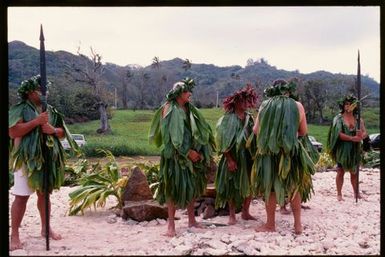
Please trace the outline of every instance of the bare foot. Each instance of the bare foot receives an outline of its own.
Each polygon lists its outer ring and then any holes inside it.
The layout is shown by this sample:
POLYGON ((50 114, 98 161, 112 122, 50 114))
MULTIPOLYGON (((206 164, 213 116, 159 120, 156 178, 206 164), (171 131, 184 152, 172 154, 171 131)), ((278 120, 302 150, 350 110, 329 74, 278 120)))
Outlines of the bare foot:
POLYGON ((294 230, 295 234, 299 235, 302 234, 303 230, 302 226, 300 225, 294 225, 294 230))
MULTIPOLYGON (((367 199, 360 194, 358 194, 357 198, 360 199, 366 200, 367 199)), ((354 197, 355 198, 356 198, 355 194, 354 197)))
POLYGON ((176 234, 175 230, 168 230, 166 233, 162 234, 163 236, 174 237, 176 234))
POLYGON ((205 228, 203 225, 195 221, 190 223, 189 222, 188 227, 202 228, 205 228))
POLYGON ((258 220, 256 218, 248 213, 242 213, 241 216, 242 219, 245 220, 258 220))
POLYGON ((343 200, 342 195, 337 195, 337 200, 340 201, 344 201, 344 198, 343 200))
POLYGON ((275 226, 267 226, 267 224, 263 224, 262 226, 255 228, 255 231, 258 232, 275 232, 275 226))
MULTIPOLYGON (((52 238, 54 240, 61 240, 62 238, 62 236, 61 235, 57 233, 52 231, 52 228, 49 233, 50 238, 52 238)), ((41 233, 42 237, 45 237, 46 236, 45 231, 44 229, 41 233)))
POLYGON ((22 249, 23 247, 21 242, 20 241, 19 236, 11 236, 11 240, 10 251, 12 251, 18 249, 22 249))
POLYGON ((234 218, 229 218, 228 225, 233 225, 237 223, 236 219, 234 218))

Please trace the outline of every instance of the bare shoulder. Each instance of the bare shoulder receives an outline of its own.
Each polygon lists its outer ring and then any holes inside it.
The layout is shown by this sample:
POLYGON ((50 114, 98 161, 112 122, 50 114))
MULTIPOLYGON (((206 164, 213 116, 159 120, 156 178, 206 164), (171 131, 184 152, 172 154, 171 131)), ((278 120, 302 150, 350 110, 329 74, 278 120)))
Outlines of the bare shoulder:
POLYGON ((304 107, 303 107, 302 103, 301 103, 297 101, 296 102, 299 113, 300 119, 300 121, 304 121, 302 120, 306 119, 304 107))
POLYGON ((304 108, 301 102, 296 101, 297 106, 299 110, 299 111, 304 112, 304 108))
POLYGON ((170 106, 170 104, 168 101, 164 106, 162 112, 162 117, 164 117, 168 110, 170 106))

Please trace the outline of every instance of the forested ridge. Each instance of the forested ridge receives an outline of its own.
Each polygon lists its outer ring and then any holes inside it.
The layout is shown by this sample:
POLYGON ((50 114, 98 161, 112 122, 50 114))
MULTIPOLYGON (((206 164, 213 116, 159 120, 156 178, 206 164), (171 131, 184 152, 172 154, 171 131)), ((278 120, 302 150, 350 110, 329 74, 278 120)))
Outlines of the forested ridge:
MULTIPOLYGON (((47 76, 52 85, 49 89, 49 102, 65 114, 67 121, 74 122, 91 120, 100 118, 96 103, 102 103, 106 105, 110 116, 110 108, 115 106, 120 109, 156 109, 164 100, 164 96, 175 82, 185 77, 192 77, 197 84, 194 90, 194 103, 199 107, 213 107, 221 104, 224 98, 248 83, 252 84, 260 96, 258 102, 262 101, 262 91, 277 78, 289 79, 294 77, 298 79, 298 94, 307 112, 307 116, 310 122, 322 123, 325 119, 325 112, 333 112, 338 108, 335 101, 350 92, 354 93, 356 74, 335 74, 322 70, 302 75, 298 70, 288 71, 277 68, 262 58, 245 60, 245 68, 238 65, 224 67, 220 67, 213 64, 199 64, 185 58, 175 58, 171 60, 162 60, 156 56, 152 59, 146 67, 130 64, 122 66, 111 63, 103 63, 103 53, 97 53, 91 49, 89 52, 86 48, 83 53, 74 54, 64 51, 46 51, 47 76)), ((39 73, 39 50, 19 41, 11 41, 9 45, 9 78, 8 82, 9 90, 9 105, 17 102, 16 90, 21 81, 39 73)), ((362 104, 369 107, 379 107, 379 83, 364 74, 361 79, 362 83, 362 96, 369 95, 362 104)))

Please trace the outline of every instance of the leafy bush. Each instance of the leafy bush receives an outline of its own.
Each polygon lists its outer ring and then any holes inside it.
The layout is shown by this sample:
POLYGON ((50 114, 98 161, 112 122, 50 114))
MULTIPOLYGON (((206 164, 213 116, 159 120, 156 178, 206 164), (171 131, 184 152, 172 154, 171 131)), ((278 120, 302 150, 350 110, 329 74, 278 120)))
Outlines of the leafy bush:
POLYGON ((88 165, 89 165, 87 160, 85 159, 79 159, 76 163, 68 165, 66 165, 65 170, 65 174, 63 186, 72 186, 77 185, 79 179, 85 174, 86 174, 88 165))
POLYGON ((324 152, 320 154, 320 157, 318 161, 315 166, 317 171, 326 171, 326 169, 328 169, 333 168, 335 164, 333 160, 331 158, 329 154, 325 152, 324 152))
POLYGON ((122 194, 127 182, 127 176, 121 177, 116 160, 110 151, 102 150, 97 150, 105 154, 109 161, 102 166, 99 162, 92 165, 91 169, 87 168, 87 173, 79 179, 79 188, 69 194, 70 198, 70 204, 69 215, 75 215, 79 212, 84 215, 84 209, 90 208, 92 204, 96 210, 96 206, 103 207, 105 204, 107 199, 110 195, 115 196, 118 202, 114 208, 122 208, 123 204, 122 199, 122 194))

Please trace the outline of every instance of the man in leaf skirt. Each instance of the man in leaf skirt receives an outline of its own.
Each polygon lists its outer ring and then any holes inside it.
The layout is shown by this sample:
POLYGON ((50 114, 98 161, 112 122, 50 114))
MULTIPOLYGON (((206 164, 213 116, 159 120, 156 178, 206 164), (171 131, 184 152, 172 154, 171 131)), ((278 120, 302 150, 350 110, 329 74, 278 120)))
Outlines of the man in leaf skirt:
POLYGON ((201 225, 196 222, 194 212, 194 200, 202 194, 206 188, 207 182, 206 172, 209 168, 215 146, 214 139, 211 128, 197 108, 190 102, 193 88, 196 83, 191 79, 187 78, 174 84, 173 87, 166 96, 167 100, 156 112, 152 121, 149 136, 149 140, 161 149, 161 154, 159 177, 159 186, 155 192, 154 196, 160 204, 167 203, 168 211, 168 227, 165 235, 171 237, 176 235, 174 219, 176 208, 187 208, 188 216, 188 227, 200 227, 201 225))
MULTIPOLYGON (((26 209, 26 205, 30 195, 36 191, 38 200, 37 205, 40 215, 42 225, 41 230, 41 236, 45 236, 45 220, 44 196, 43 179, 44 165, 48 165, 49 179, 49 192, 51 193, 53 189, 59 189, 64 179, 64 151, 59 139, 66 136, 73 149, 78 149, 69 132, 64 122, 63 117, 56 109, 49 105, 47 107, 47 111, 42 112, 42 106, 40 86, 40 76, 38 75, 27 80, 23 81, 18 89, 18 94, 21 99, 21 101, 10 108, 9 113, 9 129, 10 145, 9 149, 10 157, 10 164, 14 173, 14 185, 11 192, 15 197, 14 201, 11 208, 11 239, 10 250, 21 249, 22 245, 19 235, 19 228, 23 218, 26 209), (42 148, 42 144, 46 144, 48 151, 48 160, 44 160, 42 148), (43 141, 43 134, 47 134, 47 140, 43 141)), ((49 228, 49 234, 52 239, 57 240, 61 239, 61 235, 49 228)), ((48 214, 50 216, 50 201, 48 214)))
POLYGON ((255 92, 251 85, 246 86, 224 100, 223 105, 226 113, 219 119, 216 129, 216 143, 218 152, 222 155, 218 167, 215 180, 216 194, 216 207, 224 208, 227 202, 229 205, 229 219, 228 224, 232 225, 236 223, 236 209, 242 208, 242 213, 241 218, 245 220, 256 220, 249 212, 250 203, 252 199, 250 187, 250 176, 252 164, 252 153, 255 153, 256 141, 253 132, 253 127, 254 123, 251 113, 247 111, 250 108, 255 108, 257 97, 255 92))
POLYGON ((254 194, 258 196, 262 195, 265 202, 267 220, 265 224, 256 228, 256 232, 270 232, 275 231, 275 215, 276 203, 283 207, 285 200, 285 196, 289 199, 294 218, 294 231, 297 235, 302 233, 301 216, 301 202, 305 202, 310 198, 310 194, 313 189, 312 184, 311 175, 315 173, 314 163, 302 141, 300 137, 307 136, 307 123, 304 109, 301 103, 295 100, 298 98, 294 95, 296 85, 294 81, 276 80, 271 87, 265 89, 264 94, 267 99, 262 102, 258 114, 253 130, 257 137, 257 149, 252 170, 251 178, 253 185, 254 194))

